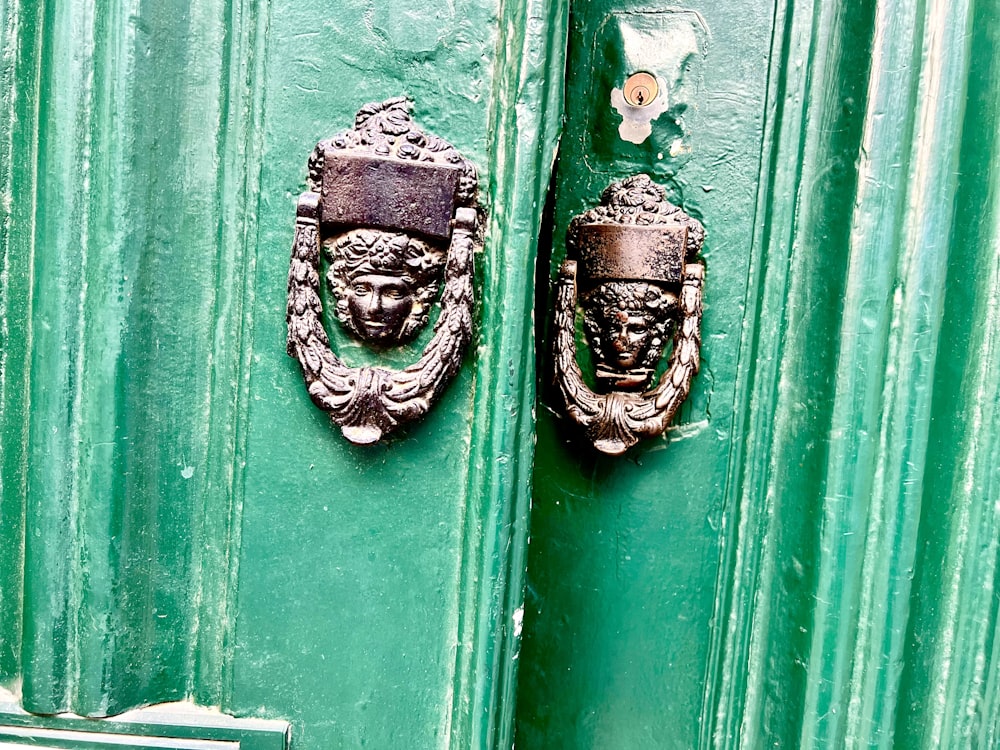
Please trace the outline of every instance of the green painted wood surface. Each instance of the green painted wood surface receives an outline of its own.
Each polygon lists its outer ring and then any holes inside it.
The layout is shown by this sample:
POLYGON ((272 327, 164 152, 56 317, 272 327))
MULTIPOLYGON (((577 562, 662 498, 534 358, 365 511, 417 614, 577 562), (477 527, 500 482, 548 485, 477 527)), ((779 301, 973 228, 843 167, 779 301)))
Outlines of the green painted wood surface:
MULTIPOLYGON (((617 462, 588 456, 571 441, 550 395, 540 409, 517 747, 632 748, 960 748, 1000 746, 997 719, 1000 674, 996 657, 1000 405, 997 211, 997 3, 787 1, 773 4, 694 3, 709 31, 700 94, 682 118, 692 151, 675 160, 658 158, 659 146, 593 151, 585 143, 615 143, 606 88, 621 83, 624 44, 592 45, 607 27, 645 6, 585 1, 573 5, 568 68, 607 71, 585 96, 586 81, 568 78, 566 138, 556 174, 553 267, 559 261, 566 222, 612 178, 640 169, 671 180, 679 200, 702 219, 708 232, 704 367, 689 405, 666 440, 645 444, 617 462)), ((669 47, 629 63, 652 68, 669 47)), ((657 124, 668 141, 677 128, 657 124)))
MULTIPOLYGON (((691 3, 654 12, 632 0, 576 2, 568 42, 563 3, 466 0, 460 3, 256 0, 0 0, 0 680, 35 711, 101 715, 177 698, 293 723, 293 747, 510 747, 516 664, 520 664, 518 748, 955 748, 1000 746, 1000 673, 995 659, 1000 485, 1000 256, 996 207, 1000 9, 994 0, 797 0, 691 3), (453 141, 479 165, 488 219, 477 342, 437 411, 387 446, 365 451, 345 444, 306 399, 294 362, 283 355, 284 282, 296 195, 304 187, 304 159, 316 140, 348 125, 360 103, 405 92, 416 99, 418 121, 453 141), (564 226, 614 178, 649 170, 708 228, 704 368, 675 428, 620 460, 591 457, 574 443, 542 381, 536 466, 532 478, 533 262, 566 82, 566 132, 554 184, 551 267, 561 261, 564 226), (689 51, 674 110, 640 148, 618 140, 608 90, 628 73, 689 51), (530 484, 534 486, 525 649, 517 652, 530 484)), ((542 288, 536 318, 544 330, 548 299, 542 288)), ((349 358, 367 355, 339 338, 349 358)))
POLYGON ((248 719, 236 719, 205 708, 196 709, 185 703, 174 703, 131 711, 111 719, 94 720, 75 717, 42 717, 24 712, 15 702, 9 702, 6 695, 0 694, 0 747, 11 749, 32 747, 73 750, 139 750, 146 748, 185 750, 288 750, 290 725, 283 721, 248 719))
MULTIPOLYGON (((183 699, 245 716, 290 720, 295 748, 510 746, 530 475, 534 389, 531 310, 534 254, 559 124, 566 8, 557 3, 468 0, 432 8, 421 2, 291 2, 287 0, 2 0, 0 121, 2 225, 0 422, 3 440, 0 546, 0 683, 16 691, 28 711, 103 716, 146 704, 183 699), (478 334, 459 376, 430 416, 387 445, 367 450, 350 447, 308 399, 296 363, 284 354, 285 287, 296 195, 304 189, 306 158, 316 141, 350 126, 361 104, 402 94, 414 98, 418 123, 454 142, 480 169, 486 242, 478 262, 478 334)), ((342 338, 337 341, 348 360, 361 361, 367 353, 342 338)))
POLYGON ((539 411, 524 645, 518 707, 518 747, 629 748, 696 747, 705 728, 708 665, 719 656, 716 585, 725 581, 719 542, 728 521, 724 491, 739 404, 737 372, 753 241, 752 233, 767 87, 766 66, 771 32, 770 3, 688 3, 684 11, 646 12, 643 3, 590 3, 573 5, 568 70, 595 70, 595 78, 567 77, 566 129, 556 174, 552 269, 563 260, 565 228, 572 216, 595 204, 609 182, 643 171, 669 187, 672 199, 707 226, 702 370, 668 437, 644 442, 620 459, 596 455, 575 440, 554 391, 544 391, 539 411), (671 109, 654 121, 652 136, 636 146, 620 139, 610 91, 638 69, 655 73, 668 83, 671 109))
POLYGON ((271 15, 268 59, 288 62, 269 66, 264 87, 269 97, 262 132, 267 152, 261 177, 254 349, 266 351, 282 342, 287 233, 283 220, 303 181, 301 143, 325 135, 332 112, 348 111, 361 92, 405 91, 416 100, 420 124, 447 137, 479 166, 489 218, 487 249, 479 261, 482 274, 480 326, 474 355, 425 422, 390 443, 365 450, 331 438, 328 420, 303 397, 295 363, 275 356, 253 361, 232 705, 238 713, 285 716, 302 726, 302 741, 321 747, 332 739, 344 746, 482 747, 509 744, 500 694, 512 690, 511 626, 519 591, 523 557, 531 424, 531 279, 534 246, 553 146, 559 96, 552 70, 561 70, 559 6, 506 6, 471 2, 432 9, 421 3, 341 6, 314 32, 307 34, 317 6, 289 4, 271 15), (363 45, 354 41, 359 29, 373 29, 363 45), (286 557, 290 544, 300 551, 297 561, 286 557), (538 26, 523 26, 526 16, 541 19, 538 26))

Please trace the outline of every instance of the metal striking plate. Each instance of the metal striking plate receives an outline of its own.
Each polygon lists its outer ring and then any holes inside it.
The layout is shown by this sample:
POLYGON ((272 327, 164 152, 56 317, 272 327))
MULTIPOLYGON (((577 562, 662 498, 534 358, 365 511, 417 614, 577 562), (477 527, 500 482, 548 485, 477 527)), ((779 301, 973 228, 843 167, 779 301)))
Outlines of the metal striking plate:
POLYGON ((576 237, 583 274, 590 280, 609 279, 660 282, 677 285, 682 281, 687 239, 687 226, 678 222, 645 226, 610 224, 587 224, 579 227, 576 237))
POLYGON ((451 235, 451 224, 456 206, 456 192, 462 173, 456 166, 422 162, 405 161, 353 153, 328 147, 325 151, 322 193, 322 215, 324 223, 367 226, 406 232, 411 231, 446 240, 451 235))

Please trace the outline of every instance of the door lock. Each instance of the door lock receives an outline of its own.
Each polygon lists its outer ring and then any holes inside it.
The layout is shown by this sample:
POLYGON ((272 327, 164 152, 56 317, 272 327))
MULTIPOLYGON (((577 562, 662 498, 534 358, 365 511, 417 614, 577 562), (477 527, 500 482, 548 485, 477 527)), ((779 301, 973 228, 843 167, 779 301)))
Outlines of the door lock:
POLYGON ((647 106, 655 100, 659 93, 659 86, 656 77, 647 72, 639 72, 631 75, 627 78, 623 86, 623 95, 626 102, 630 105, 640 107, 647 106))
POLYGON ((609 186, 603 193, 600 205, 572 219, 567 236, 568 260, 562 264, 555 287, 554 379, 565 401, 567 414, 578 424, 597 451, 618 456, 643 438, 662 434, 691 389, 691 382, 699 367, 704 265, 696 259, 705 239, 702 224, 665 199, 665 190, 642 173, 609 186), (584 330, 595 365, 599 394, 590 389, 577 362, 575 330, 578 272, 582 294, 579 301, 584 313, 584 330), (654 387, 649 388, 663 355, 668 334, 673 336, 673 347, 667 368, 654 387))
POLYGON ((418 128, 410 118, 411 103, 403 97, 366 105, 357 114, 354 128, 319 142, 308 160, 308 190, 299 197, 287 292, 287 353, 299 361, 310 398, 340 426, 345 437, 354 444, 372 444, 393 430, 426 414, 459 368, 464 350, 470 340, 473 311, 473 263, 478 217, 476 206, 477 177, 475 167, 447 142, 418 128), (416 362, 401 370, 375 366, 349 367, 334 353, 324 326, 320 286, 324 270, 328 289, 335 302, 334 316, 348 332, 376 349, 398 346, 414 339, 425 326, 443 280, 439 315, 431 338, 416 362))

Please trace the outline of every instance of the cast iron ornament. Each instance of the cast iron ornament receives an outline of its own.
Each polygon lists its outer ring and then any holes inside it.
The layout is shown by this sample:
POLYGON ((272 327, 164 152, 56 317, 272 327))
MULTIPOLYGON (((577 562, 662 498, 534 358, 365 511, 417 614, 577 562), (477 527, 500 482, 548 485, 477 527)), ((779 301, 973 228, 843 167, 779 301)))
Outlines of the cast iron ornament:
POLYGON ((410 117, 411 102, 402 97, 362 106, 353 129, 319 142, 308 160, 308 190, 299 197, 288 282, 287 321, 287 353, 298 360, 311 400, 330 416, 350 442, 360 445, 375 443, 387 433, 426 414, 460 366, 462 355, 471 338, 473 307, 473 258, 477 233, 476 170, 451 144, 416 127, 410 117), (443 276, 444 287, 433 335, 417 362, 403 369, 346 366, 332 350, 322 322, 323 309, 320 295, 321 253, 327 262, 326 282, 336 302, 335 317, 353 335, 376 347, 396 346, 412 339, 425 325, 443 276))
POLYGON ((569 259, 561 265, 555 291, 554 375, 568 412, 598 451, 618 456, 642 439, 662 434, 688 394, 699 365, 704 266, 696 260, 705 239, 702 224, 665 199, 665 190, 642 173, 609 186, 603 193, 600 205, 572 219, 567 238, 569 259), (576 359, 575 324, 578 268, 581 278, 584 329, 596 366, 596 375, 602 394, 588 388, 576 359), (667 369, 654 388, 649 387, 672 328, 673 347, 667 369))

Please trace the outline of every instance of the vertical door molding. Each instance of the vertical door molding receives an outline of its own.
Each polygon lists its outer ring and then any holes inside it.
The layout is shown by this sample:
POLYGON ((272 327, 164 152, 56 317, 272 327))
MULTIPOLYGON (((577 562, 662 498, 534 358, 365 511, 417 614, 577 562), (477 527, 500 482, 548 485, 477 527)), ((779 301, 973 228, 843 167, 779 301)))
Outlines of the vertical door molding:
POLYGON ((483 291, 483 315, 479 323, 479 357, 473 403, 469 474, 464 504, 463 543, 453 711, 449 748, 511 748, 522 623, 535 429, 535 348, 533 311, 536 258, 544 208, 561 127, 568 6, 566 0, 523 0, 503 5, 495 62, 497 72, 490 107, 491 197, 486 264, 489 271, 483 291))
POLYGON ((23 588, 24 520, 27 442, 29 336, 28 313, 31 303, 31 260, 33 255, 37 142, 37 88, 39 75, 41 8, 40 3, 0 2, 0 77, 4 93, 0 100, 0 264, 0 438, 0 611, 0 684, 14 681, 20 673, 23 588))
POLYGON ((997 585, 995 501, 998 421, 996 353, 1000 340, 994 309, 997 289, 995 182, 996 141, 995 12, 968 4, 875 2, 863 4, 792 2, 778 4, 757 229, 741 369, 743 429, 737 430, 727 498, 730 518, 724 549, 718 666, 708 678, 704 713, 715 721, 702 746, 751 747, 768 742, 799 747, 936 747, 973 741, 988 745, 996 731, 989 706, 997 705, 996 661, 991 654, 996 615, 989 593, 997 585))
MULTIPOLYGON (((22 397, 26 463, 23 648, 10 659, 19 665, 23 703, 32 711, 98 716, 153 702, 189 697, 211 705, 221 701, 239 523, 240 413, 245 410, 246 355, 244 340, 247 270, 254 265, 249 246, 261 159, 257 125, 262 97, 259 72, 267 2, 152 3, 51 2, 31 14, 20 2, 6 4, 9 47, 33 58, 16 72, 4 106, 37 108, 9 149, 18 174, 36 176, 17 196, 8 236, 33 249, 12 259, 32 286, 7 298, 15 306, 30 302, 23 324, 4 311, 5 325, 23 326, 30 353, 30 386, 22 397)), ((17 472, 7 463, 4 478, 4 505, 15 502, 17 472)), ((22 569, 15 548, 4 547, 3 575, 22 569)), ((16 457, 18 428, 11 420, 3 429, 16 457)), ((5 419, 14 394, 5 389, 5 419)))

